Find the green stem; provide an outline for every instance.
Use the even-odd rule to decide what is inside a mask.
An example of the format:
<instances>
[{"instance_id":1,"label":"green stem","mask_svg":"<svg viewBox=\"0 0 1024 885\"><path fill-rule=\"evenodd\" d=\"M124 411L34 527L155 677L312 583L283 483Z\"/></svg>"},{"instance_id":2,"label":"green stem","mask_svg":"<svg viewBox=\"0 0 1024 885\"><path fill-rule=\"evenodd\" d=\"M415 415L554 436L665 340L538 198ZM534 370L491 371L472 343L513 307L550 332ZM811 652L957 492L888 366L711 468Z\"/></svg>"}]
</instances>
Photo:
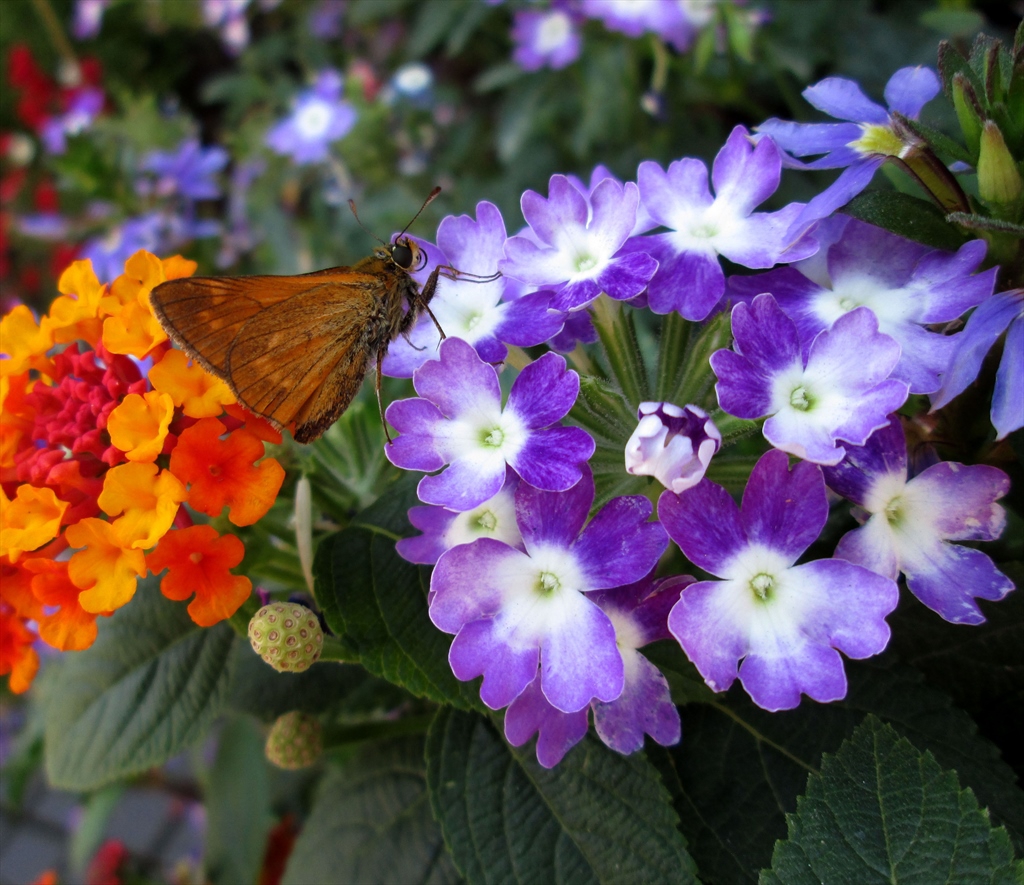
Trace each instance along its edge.
<instances>
[{"instance_id":1,"label":"green stem","mask_svg":"<svg viewBox=\"0 0 1024 885\"><path fill-rule=\"evenodd\" d=\"M612 374L619 385L629 404L634 408L648 398L647 393L649 388L646 368L639 348L632 314L624 309L622 304L603 294L593 303L594 324L605 351Z\"/></svg>"},{"instance_id":2,"label":"green stem","mask_svg":"<svg viewBox=\"0 0 1024 885\"><path fill-rule=\"evenodd\" d=\"M692 333L694 326L674 310L663 318L660 337L655 399L660 402L671 402L677 405L685 405L672 399L683 385L684 371Z\"/></svg>"}]
</instances>

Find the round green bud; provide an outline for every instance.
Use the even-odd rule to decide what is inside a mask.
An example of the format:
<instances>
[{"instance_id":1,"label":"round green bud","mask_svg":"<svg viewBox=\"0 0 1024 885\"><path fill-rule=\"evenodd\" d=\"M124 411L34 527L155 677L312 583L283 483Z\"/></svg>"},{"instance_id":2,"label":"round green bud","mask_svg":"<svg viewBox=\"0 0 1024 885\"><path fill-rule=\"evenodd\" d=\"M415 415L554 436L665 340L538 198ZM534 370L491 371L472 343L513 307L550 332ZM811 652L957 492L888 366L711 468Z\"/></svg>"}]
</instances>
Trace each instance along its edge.
<instances>
[{"instance_id":1,"label":"round green bud","mask_svg":"<svg viewBox=\"0 0 1024 885\"><path fill-rule=\"evenodd\" d=\"M322 727L316 718L298 711L291 711L279 717L272 726L265 747L266 758L277 767L290 770L305 768L315 763L322 753Z\"/></svg>"},{"instance_id":2,"label":"round green bud","mask_svg":"<svg viewBox=\"0 0 1024 885\"><path fill-rule=\"evenodd\" d=\"M277 671L284 672L301 672L307 670L320 656L323 644L323 631L315 614L304 606L294 603L273 602L262 607L249 621L248 634L253 650Z\"/></svg>"}]
</instances>

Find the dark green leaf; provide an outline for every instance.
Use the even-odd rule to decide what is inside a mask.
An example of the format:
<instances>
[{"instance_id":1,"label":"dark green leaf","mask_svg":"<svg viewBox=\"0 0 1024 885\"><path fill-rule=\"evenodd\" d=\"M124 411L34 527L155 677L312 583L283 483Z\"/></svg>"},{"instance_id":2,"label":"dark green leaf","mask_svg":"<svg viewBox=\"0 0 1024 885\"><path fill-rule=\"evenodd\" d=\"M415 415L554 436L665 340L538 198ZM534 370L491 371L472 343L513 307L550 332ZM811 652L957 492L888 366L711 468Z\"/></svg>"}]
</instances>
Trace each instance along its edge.
<instances>
[{"instance_id":1,"label":"dark green leaf","mask_svg":"<svg viewBox=\"0 0 1024 885\"><path fill-rule=\"evenodd\" d=\"M342 644L368 671L431 701L452 703L464 708L481 707L474 683L460 683L451 672L447 658L451 639L435 627L428 617L427 597L430 569L409 564L395 552L397 538L416 533L407 520L407 510L418 503L415 495L416 477L410 476L393 485L376 503L356 517L348 528L322 541L314 565L316 596L328 623Z\"/></svg>"},{"instance_id":2,"label":"dark green leaf","mask_svg":"<svg viewBox=\"0 0 1024 885\"><path fill-rule=\"evenodd\" d=\"M590 736L574 748L553 770L544 769L535 760L532 742L519 749L509 747L486 718L445 708L439 711L427 741L428 780L432 805L456 863L470 882L695 882L695 870L679 832L668 794L654 769L642 754L626 757L618 755Z\"/></svg>"},{"instance_id":3,"label":"dark green leaf","mask_svg":"<svg viewBox=\"0 0 1024 885\"><path fill-rule=\"evenodd\" d=\"M842 209L843 213L883 228L903 237L935 248L955 250L966 241L959 231L948 222L942 212L930 203L907 194L885 191L877 191L858 195Z\"/></svg>"},{"instance_id":4,"label":"dark green leaf","mask_svg":"<svg viewBox=\"0 0 1024 885\"><path fill-rule=\"evenodd\" d=\"M340 769L331 769L321 783L312 809L291 855L282 881L287 885L370 882L385 883L456 883L460 879L445 848L440 829L431 814L424 771L422 739L407 738L368 747Z\"/></svg>"},{"instance_id":5,"label":"dark green leaf","mask_svg":"<svg viewBox=\"0 0 1024 885\"><path fill-rule=\"evenodd\" d=\"M206 792L207 827L205 865L208 878L215 885L243 885L256 882L262 864L268 832L272 822L270 803L270 783L268 767L264 754L264 738L252 721L245 717L233 717L222 729Z\"/></svg>"},{"instance_id":6,"label":"dark green leaf","mask_svg":"<svg viewBox=\"0 0 1024 885\"><path fill-rule=\"evenodd\" d=\"M998 820L1020 832L1024 796L1013 784L1013 775L992 745L977 735L975 725L963 712L951 706L948 697L924 685L921 676L908 668L869 662L848 662L849 692L845 700L824 706L805 700L797 710L770 714L754 706L737 686L716 705L691 704L683 709L683 735L681 744L667 752L682 789L675 796L676 807L704 883L726 885L757 881L757 870L768 865L773 843L786 835L782 812L791 812L810 772L817 770L822 753L835 751L869 712L879 716L916 744L932 751L942 764L956 770Z\"/></svg>"},{"instance_id":7,"label":"dark green leaf","mask_svg":"<svg viewBox=\"0 0 1024 885\"><path fill-rule=\"evenodd\" d=\"M820 774L810 775L806 794L798 799L796 814L787 815L788 839L776 845L771 868L760 877L762 885L779 885L824 882L890 883L947 882L963 885L1020 881L1024 864L1014 861L1010 841L1004 829L994 829L970 790L960 790L955 773L943 770L930 752L922 753L890 727L871 715L836 752L823 758Z\"/></svg>"},{"instance_id":8,"label":"dark green leaf","mask_svg":"<svg viewBox=\"0 0 1024 885\"><path fill-rule=\"evenodd\" d=\"M231 679L229 656L236 635L224 624L202 630L190 620L184 604L170 602L160 594L155 581L143 581L131 603L100 623L98 639L90 649L66 657L61 663L59 683L46 702L46 767L50 783L63 789L88 790L159 765L201 738L224 703Z\"/></svg>"}]
</instances>

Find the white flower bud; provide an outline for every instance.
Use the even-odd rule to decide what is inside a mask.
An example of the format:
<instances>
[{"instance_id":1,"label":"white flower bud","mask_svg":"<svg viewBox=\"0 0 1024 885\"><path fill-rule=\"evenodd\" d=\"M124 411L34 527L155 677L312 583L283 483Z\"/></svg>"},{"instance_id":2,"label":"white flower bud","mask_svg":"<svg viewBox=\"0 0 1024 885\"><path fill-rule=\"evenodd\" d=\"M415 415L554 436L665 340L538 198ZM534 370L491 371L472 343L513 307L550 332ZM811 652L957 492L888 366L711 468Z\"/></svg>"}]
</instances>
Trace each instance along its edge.
<instances>
[{"instance_id":1,"label":"white flower bud","mask_svg":"<svg viewBox=\"0 0 1024 885\"><path fill-rule=\"evenodd\" d=\"M695 485L701 480L712 457L721 447L721 434L705 412L696 406L688 405L682 408L669 403L645 402L640 404L638 411L639 423L625 447L625 463L627 472L634 475L652 475L668 489L677 494Z\"/></svg>"}]
</instances>

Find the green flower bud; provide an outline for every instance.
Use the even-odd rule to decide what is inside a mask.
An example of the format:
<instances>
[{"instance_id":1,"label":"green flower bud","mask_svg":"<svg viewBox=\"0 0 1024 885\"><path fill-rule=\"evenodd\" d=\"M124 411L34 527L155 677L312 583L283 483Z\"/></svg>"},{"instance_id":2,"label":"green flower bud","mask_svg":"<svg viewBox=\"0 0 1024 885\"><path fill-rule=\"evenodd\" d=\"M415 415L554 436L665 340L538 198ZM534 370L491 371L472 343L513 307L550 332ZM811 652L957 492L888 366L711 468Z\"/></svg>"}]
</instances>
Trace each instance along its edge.
<instances>
[{"instance_id":1,"label":"green flower bud","mask_svg":"<svg viewBox=\"0 0 1024 885\"><path fill-rule=\"evenodd\" d=\"M979 192L982 199L993 207L997 216L1015 222L1020 213L1024 184L1021 174L1013 157L1007 147L1000 129L992 120L985 122L981 135L979 159L977 168Z\"/></svg>"},{"instance_id":2,"label":"green flower bud","mask_svg":"<svg viewBox=\"0 0 1024 885\"><path fill-rule=\"evenodd\" d=\"M272 726L265 745L265 756L274 765L283 769L294 770L304 768L314 764L322 753L322 727L316 718L298 711L291 711L279 717Z\"/></svg>"},{"instance_id":3,"label":"green flower bud","mask_svg":"<svg viewBox=\"0 0 1024 885\"><path fill-rule=\"evenodd\" d=\"M982 111L973 86L967 77L962 73L957 73L952 80L952 93L954 108L967 146L972 156L977 156L982 128Z\"/></svg>"},{"instance_id":4,"label":"green flower bud","mask_svg":"<svg viewBox=\"0 0 1024 885\"><path fill-rule=\"evenodd\" d=\"M249 621L248 634L252 647L267 663L280 672L301 672L308 669L320 656L323 644L323 631L315 614L304 606L294 603L275 602L262 607Z\"/></svg>"}]
</instances>

